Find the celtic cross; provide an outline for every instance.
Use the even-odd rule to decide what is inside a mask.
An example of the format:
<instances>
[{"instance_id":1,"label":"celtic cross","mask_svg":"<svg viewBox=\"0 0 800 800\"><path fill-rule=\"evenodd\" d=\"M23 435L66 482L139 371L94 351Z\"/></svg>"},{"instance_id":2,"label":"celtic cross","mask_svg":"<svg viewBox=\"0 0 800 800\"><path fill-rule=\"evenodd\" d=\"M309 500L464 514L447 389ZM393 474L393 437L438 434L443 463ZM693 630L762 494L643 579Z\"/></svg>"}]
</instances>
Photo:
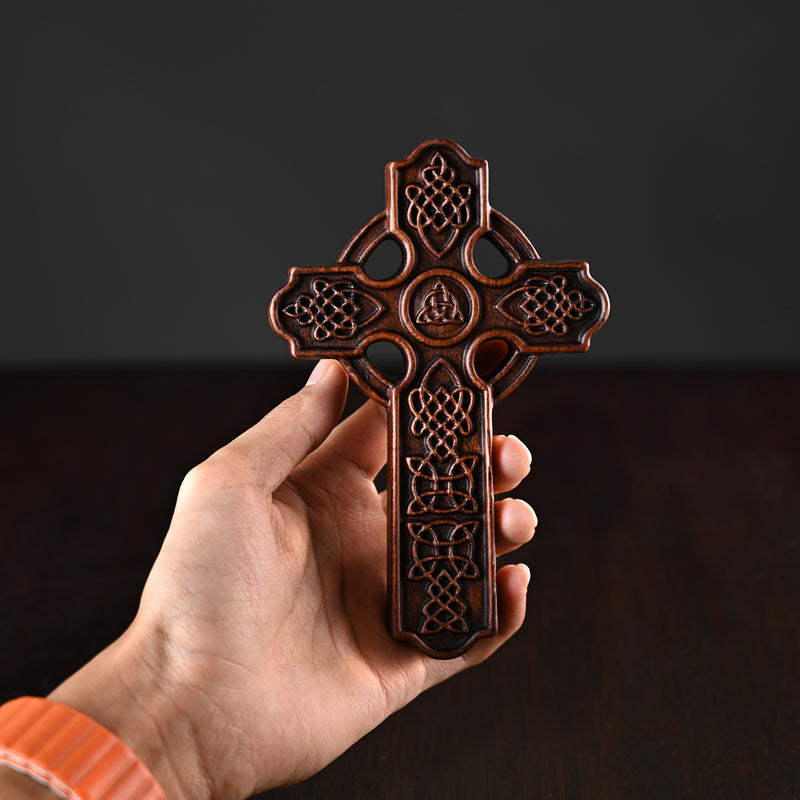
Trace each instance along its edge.
<instances>
[{"instance_id":1,"label":"celtic cross","mask_svg":"<svg viewBox=\"0 0 800 800\"><path fill-rule=\"evenodd\" d=\"M496 633L494 517L490 447L492 404L517 387L542 353L586 351L592 334L606 321L609 307L606 294L582 261L543 261L517 226L488 205L488 162L471 158L458 144L444 139L423 143L405 160L386 165L386 208L355 234L332 267L292 267L287 285L273 298L269 317L276 332L289 342L293 357L338 358L364 393L389 407L389 600L391 633L434 657L447 658L463 654L478 638ZM371 279L362 268L375 248L388 237L398 242L404 254L402 268L388 280ZM404 354L405 373L392 381L367 358L367 348L376 341L392 341ZM488 277L476 267L472 252L480 237L488 238L505 256L509 267L501 277ZM477 371L475 355L481 345L491 340L505 341L507 354L488 374Z\"/></svg>"}]
</instances>

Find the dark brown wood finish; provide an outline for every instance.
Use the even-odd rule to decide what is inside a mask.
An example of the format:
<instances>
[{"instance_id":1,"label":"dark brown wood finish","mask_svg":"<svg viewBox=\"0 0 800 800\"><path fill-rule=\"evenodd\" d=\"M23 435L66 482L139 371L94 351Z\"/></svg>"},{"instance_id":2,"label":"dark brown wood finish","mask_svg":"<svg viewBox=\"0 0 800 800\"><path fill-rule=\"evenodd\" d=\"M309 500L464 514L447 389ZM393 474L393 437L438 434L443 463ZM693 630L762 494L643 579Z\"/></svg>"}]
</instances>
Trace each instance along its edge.
<instances>
[{"instance_id":1,"label":"dark brown wood finish","mask_svg":"<svg viewBox=\"0 0 800 800\"><path fill-rule=\"evenodd\" d=\"M303 784L266 795L271 800L459 798L628 798L712 800L786 799L800 797L800 425L800 372L554 371L547 361L535 392L530 382L503 402L498 432L522 436L534 452L533 473L515 493L535 506L541 520L535 540L511 557L533 566L527 621L522 630L487 663L433 689L367 736L327 769ZM4 453L0 486L0 702L22 694L42 695L123 631L135 612L143 582L160 547L182 474L303 384L307 370L135 372L0 376L0 435Z\"/></svg>"},{"instance_id":2,"label":"dark brown wood finish","mask_svg":"<svg viewBox=\"0 0 800 800\"><path fill-rule=\"evenodd\" d=\"M543 262L521 230L488 205L488 162L471 158L460 146L444 138L422 144L406 159L386 166L386 210L369 222L347 245L334 266L291 269L288 284L275 296L270 309L271 326L290 343L292 356L306 358L337 357L363 391L389 408L389 611L391 632L437 658L460 656L480 637L494 635L497 628L492 479L489 455L493 403L518 387L541 353L585 352L595 331L605 322L610 308L605 290L591 278L586 262ZM401 246L405 260L396 274L380 282L369 277L363 267L377 246L390 237ZM395 344L405 357L405 374L390 380L367 356L368 347L379 340ZM508 261L505 273L497 278L482 274L473 261L474 245L485 235ZM487 373L480 373L475 358L482 345L500 340L506 355Z\"/></svg>"}]
</instances>

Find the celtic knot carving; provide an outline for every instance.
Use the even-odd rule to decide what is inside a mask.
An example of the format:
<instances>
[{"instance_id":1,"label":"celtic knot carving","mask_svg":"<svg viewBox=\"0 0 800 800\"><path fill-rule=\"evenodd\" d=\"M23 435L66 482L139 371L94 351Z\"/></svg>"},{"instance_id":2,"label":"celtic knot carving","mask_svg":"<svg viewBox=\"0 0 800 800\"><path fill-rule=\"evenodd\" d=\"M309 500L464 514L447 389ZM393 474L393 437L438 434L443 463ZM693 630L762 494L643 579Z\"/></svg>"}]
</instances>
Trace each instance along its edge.
<instances>
[{"instance_id":1,"label":"celtic knot carving","mask_svg":"<svg viewBox=\"0 0 800 800\"><path fill-rule=\"evenodd\" d=\"M408 403L412 413L411 432L415 437L425 437L428 450L440 460L447 457L458 458L456 447L459 435L468 435L472 429L470 414L474 400L473 391L459 384L459 379L451 367L442 360L438 360L429 369L419 387L409 393ZM429 385L440 381L434 390L428 389ZM445 380L454 387L450 389L444 385Z\"/></svg>"},{"instance_id":2,"label":"celtic knot carving","mask_svg":"<svg viewBox=\"0 0 800 800\"><path fill-rule=\"evenodd\" d=\"M312 326L312 336L318 343L333 338L351 338L356 332L358 328L369 323L382 312L382 306L377 301L362 292L356 291L353 285L345 280L332 282L319 278L311 283L311 294L302 293L290 304L283 308L283 313L297 322L301 326Z\"/></svg>"},{"instance_id":3,"label":"celtic knot carving","mask_svg":"<svg viewBox=\"0 0 800 800\"><path fill-rule=\"evenodd\" d=\"M468 633L468 627L464 617L468 607L459 599L461 588L456 578L443 569L438 575L432 576L426 588L426 593L430 599L422 607L423 622L420 628L420 634L431 634L443 631L449 631L453 633Z\"/></svg>"},{"instance_id":4,"label":"celtic knot carving","mask_svg":"<svg viewBox=\"0 0 800 800\"><path fill-rule=\"evenodd\" d=\"M522 321L525 331L533 336L553 335L561 338L567 334L570 321L580 320L585 313L594 309L596 304L584 296L583 292L576 288L568 291L566 278L562 275L556 275L552 277L538 277L528 279L523 287L516 289L500 298L496 305L499 310L508 317Z\"/></svg>"},{"instance_id":5,"label":"celtic knot carving","mask_svg":"<svg viewBox=\"0 0 800 800\"><path fill-rule=\"evenodd\" d=\"M444 459L448 455L456 457L457 434L468 435L472 428L469 414L474 400L473 392L469 388L461 387L451 392L441 385L432 392L423 386L410 392L409 403L414 418L411 424L411 432L417 437L426 436L427 447L440 459Z\"/></svg>"},{"instance_id":6,"label":"celtic knot carving","mask_svg":"<svg viewBox=\"0 0 800 800\"><path fill-rule=\"evenodd\" d=\"M419 633L437 633L441 631L464 634L468 629L464 616L468 608L460 599L461 589L460 578L475 579L480 575L477 564L473 561L474 539L478 525L477 521L457 523L453 519L432 523L408 523L407 527L412 540L411 553L413 562L408 574L410 580L427 580L426 592L429 599L421 608L423 620Z\"/></svg>"},{"instance_id":7,"label":"celtic knot carving","mask_svg":"<svg viewBox=\"0 0 800 800\"><path fill-rule=\"evenodd\" d=\"M408 403L412 418L410 427L412 435L425 442L422 456L407 456L406 461L410 474L410 499L405 512L410 515L459 513L474 514L480 511L474 495L474 473L481 461L479 454L459 454L459 438L472 432L471 413L475 398L472 390L464 386L454 368L443 359L437 359L427 370L418 387L409 392ZM479 578L479 569L473 558L475 534L480 524L478 520L460 521L450 518L430 522L406 523L411 539L411 563L408 580L426 580L425 592L428 598L420 608L420 633L464 633L468 631L466 617L468 606L461 598L461 580Z\"/></svg>"},{"instance_id":8,"label":"celtic knot carving","mask_svg":"<svg viewBox=\"0 0 800 800\"><path fill-rule=\"evenodd\" d=\"M424 243L437 257L441 257L451 246L460 229L467 225L470 219L469 199L472 194L472 187L468 184L455 185L455 170L450 167L440 152L435 152L428 165L421 172L422 185L410 184L405 187L405 196L409 201L406 217L409 225L417 230ZM438 236L450 228L443 238Z\"/></svg>"},{"instance_id":9,"label":"celtic knot carving","mask_svg":"<svg viewBox=\"0 0 800 800\"><path fill-rule=\"evenodd\" d=\"M459 511L466 513L474 513L478 511L478 506L472 494L474 485L473 473L479 461L479 456L471 454L453 460L437 467L430 456L423 458L407 457L406 462L411 474L411 490L412 498L406 511L410 514L437 513Z\"/></svg>"},{"instance_id":10,"label":"celtic knot carving","mask_svg":"<svg viewBox=\"0 0 800 800\"><path fill-rule=\"evenodd\" d=\"M445 325L463 322L464 317L459 307L457 298L447 288L442 281L437 281L433 289L426 294L423 300L422 308L416 318L417 324L434 325Z\"/></svg>"}]
</instances>

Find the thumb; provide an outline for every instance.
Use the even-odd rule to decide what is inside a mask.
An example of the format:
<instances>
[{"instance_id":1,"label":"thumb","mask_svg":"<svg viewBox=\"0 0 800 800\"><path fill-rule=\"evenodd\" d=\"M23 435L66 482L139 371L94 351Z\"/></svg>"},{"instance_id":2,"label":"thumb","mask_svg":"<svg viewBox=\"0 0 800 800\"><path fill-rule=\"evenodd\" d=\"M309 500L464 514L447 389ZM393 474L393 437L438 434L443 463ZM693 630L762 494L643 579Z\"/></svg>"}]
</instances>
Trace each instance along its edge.
<instances>
[{"instance_id":1,"label":"thumb","mask_svg":"<svg viewBox=\"0 0 800 800\"><path fill-rule=\"evenodd\" d=\"M285 400L254 426L239 436L227 447L248 460L256 470L258 481L266 491L271 492L279 486L302 460L325 440L341 416L347 394L348 378L338 361L325 359L318 362L302 390Z\"/></svg>"}]
</instances>

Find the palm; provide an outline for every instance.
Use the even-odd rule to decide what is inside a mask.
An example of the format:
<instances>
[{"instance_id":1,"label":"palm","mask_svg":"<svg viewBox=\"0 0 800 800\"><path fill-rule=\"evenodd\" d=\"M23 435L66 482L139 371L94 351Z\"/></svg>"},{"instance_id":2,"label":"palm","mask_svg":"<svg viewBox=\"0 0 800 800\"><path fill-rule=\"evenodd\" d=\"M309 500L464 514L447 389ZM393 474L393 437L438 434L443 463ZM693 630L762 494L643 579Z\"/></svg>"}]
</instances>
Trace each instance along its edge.
<instances>
[{"instance_id":1,"label":"palm","mask_svg":"<svg viewBox=\"0 0 800 800\"><path fill-rule=\"evenodd\" d=\"M425 688L429 659L389 638L386 629L386 525L385 494L378 493L370 476L350 464L332 472L323 455L310 457L273 496L275 536L288 544L282 565L275 565L297 590L278 635L285 640L276 648L285 656L280 669L290 707L282 711L284 721L294 715L296 725L322 734L309 748L318 763L304 763L299 772L310 774ZM334 753L326 750L332 728L338 728Z\"/></svg>"},{"instance_id":2,"label":"palm","mask_svg":"<svg viewBox=\"0 0 800 800\"><path fill-rule=\"evenodd\" d=\"M490 653L522 623L525 593L519 575L498 576L499 591L507 593L504 626L501 595L501 636L478 644L466 658L437 662L390 638L386 629L386 498L375 489L374 478L386 460L386 412L370 402L327 434L340 410L346 380L339 374L339 394L325 411L330 420L316 433L297 434L297 418L308 410L289 401L194 471L183 485L171 529L143 596L143 603L189 657L189 669L206 693L210 709L225 709L224 718L214 718L207 746L209 760L225 766L232 781L248 790L299 780L322 767L386 717L429 686ZM531 537L533 523L524 510L515 512L523 534L514 534L514 508L506 509L506 521L498 520L498 551L509 550ZM512 488L528 470L500 460L495 465L496 480ZM507 440L500 449L512 457L524 448Z\"/></svg>"}]
</instances>

